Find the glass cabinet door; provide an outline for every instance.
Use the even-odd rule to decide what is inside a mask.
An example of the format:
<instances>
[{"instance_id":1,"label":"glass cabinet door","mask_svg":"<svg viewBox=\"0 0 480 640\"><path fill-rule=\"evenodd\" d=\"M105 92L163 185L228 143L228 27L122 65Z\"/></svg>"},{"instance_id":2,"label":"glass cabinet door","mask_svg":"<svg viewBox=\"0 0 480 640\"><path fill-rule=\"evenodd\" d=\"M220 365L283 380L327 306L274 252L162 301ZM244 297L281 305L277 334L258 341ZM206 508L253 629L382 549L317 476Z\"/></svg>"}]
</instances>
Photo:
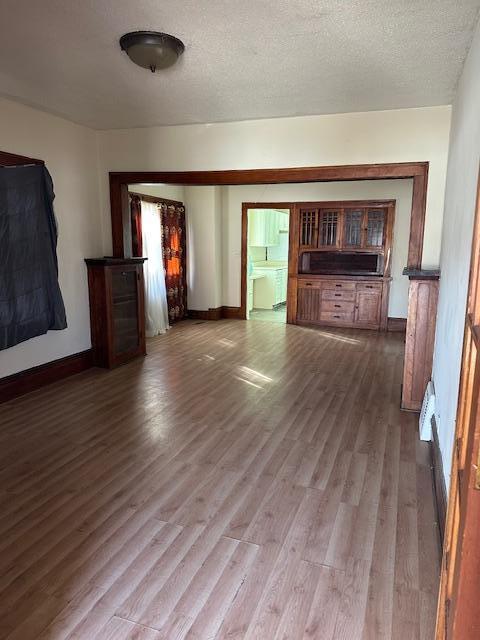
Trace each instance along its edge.
<instances>
[{"instance_id":1,"label":"glass cabinet door","mask_svg":"<svg viewBox=\"0 0 480 640\"><path fill-rule=\"evenodd\" d=\"M116 269L112 271L112 286L113 304L112 306L114 353L117 354L127 353L138 348L139 341L138 330L137 285L137 271L133 269L118 270Z\"/></svg>"},{"instance_id":2,"label":"glass cabinet door","mask_svg":"<svg viewBox=\"0 0 480 640\"><path fill-rule=\"evenodd\" d=\"M367 211L366 247L382 247L384 238L385 218L385 210L379 209L373 209Z\"/></svg>"},{"instance_id":3,"label":"glass cabinet door","mask_svg":"<svg viewBox=\"0 0 480 640\"><path fill-rule=\"evenodd\" d=\"M318 226L318 209L300 209L300 238L299 242L302 247L309 247L313 248L317 246Z\"/></svg>"},{"instance_id":4,"label":"glass cabinet door","mask_svg":"<svg viewBox=\"0 0 480 640\"><path fill-rule=\"evenodd\" d=\"M346 209L344 215L344 232L343 243L345 247L352 248L360 248L362 245L362 225L364 210L360 209Z\"/></svg>"},{"instance_id":5,"label":"glass cabinet door","mask_svg":"<svg viewBox=\"0 0 480 640\"><path fill-rule=\"evenodd\" d=\"M339 236L339 224L340 212L337 210L321 210L320 213L319 236L318 247L337 247Z\"/></svg>"}]
</instances>

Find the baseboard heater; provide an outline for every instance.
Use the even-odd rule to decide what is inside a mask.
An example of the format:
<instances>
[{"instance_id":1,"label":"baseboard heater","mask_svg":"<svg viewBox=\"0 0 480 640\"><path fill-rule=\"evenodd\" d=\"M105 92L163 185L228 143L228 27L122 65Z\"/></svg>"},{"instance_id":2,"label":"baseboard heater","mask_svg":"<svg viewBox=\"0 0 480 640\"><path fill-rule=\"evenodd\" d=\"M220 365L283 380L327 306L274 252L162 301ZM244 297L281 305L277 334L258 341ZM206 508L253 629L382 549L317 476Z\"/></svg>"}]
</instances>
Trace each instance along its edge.
<instances>
[{"instance_id":1,"label":"baseboard heater","mask_svg":"<svg viewBox=\"0 0 480 640\"><path fill-rule=\"evenodd\" d=\"M419 419L419 435L421 440L426 441L432 441L432 417L434 416L435 408L435 395L433 382L429 380L425 393Z\"/></svg>"}]
</instances>

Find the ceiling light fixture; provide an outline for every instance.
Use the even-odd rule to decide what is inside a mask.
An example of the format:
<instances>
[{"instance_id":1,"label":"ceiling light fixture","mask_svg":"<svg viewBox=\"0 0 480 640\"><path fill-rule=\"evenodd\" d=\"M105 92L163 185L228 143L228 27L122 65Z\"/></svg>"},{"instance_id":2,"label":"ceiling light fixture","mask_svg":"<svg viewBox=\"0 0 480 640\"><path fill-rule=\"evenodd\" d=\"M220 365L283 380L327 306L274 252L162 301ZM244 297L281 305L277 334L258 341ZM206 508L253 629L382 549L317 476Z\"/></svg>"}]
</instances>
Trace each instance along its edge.
<instances>
[{"instance_id":1,"label":"ceiling light fixture","mask_svg":"<svg viewBox=\"0 0 480 640\"><path fill-rule=\"evenodd\" d=\"M183 52L185 48L183 43L177 38L171 35L164 33L149 31L137 31L124 34L120 39L120 46L134 63L144 68L150 69L153 73L157 70L166 68L172 66Z\"/></svg>"}]
</instances>

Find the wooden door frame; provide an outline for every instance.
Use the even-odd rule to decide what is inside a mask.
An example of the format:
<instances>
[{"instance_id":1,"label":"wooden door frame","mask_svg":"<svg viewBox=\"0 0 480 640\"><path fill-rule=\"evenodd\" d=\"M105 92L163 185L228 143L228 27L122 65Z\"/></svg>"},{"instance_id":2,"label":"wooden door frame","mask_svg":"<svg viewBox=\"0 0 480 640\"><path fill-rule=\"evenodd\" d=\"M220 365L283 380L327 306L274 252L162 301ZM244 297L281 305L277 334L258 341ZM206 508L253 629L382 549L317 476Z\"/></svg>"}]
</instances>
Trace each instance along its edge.
<instances>
[{"instance_id":1,"label":"wooden door frame","mask_svg":"<svg viewBox=\"0 0 480 640\"><path fill-rule=\"evenodd\" d=\"M128 202L128 185L142 183L159 183L183 185L212 186L274 184L399 179L413 179L413 188L409 242L408 261L406 266L410 269L420 269L422 261L429 162L423 162L325 166L292 168L173 172L165 171L109 172L113 256L118 257L131 257L131 226Z\"/></svg>"},{"instance_id":2,"label":"wooden door frame","mask_svg":"<svg viewBox=\"0 0 480 640\"><path fill-rule=\"evenodd\" d=\"M241 319L247 319L247 264L248 242L248 209L289 209L289 244L287 265L290 265L291 253L290 235L292 228L292 224L294 203L290 202L248 202L242 203L241 260L241 303L238 317ZM290 279L287 271L287 302L289 298Z\"/></svg>"}]
</instances>

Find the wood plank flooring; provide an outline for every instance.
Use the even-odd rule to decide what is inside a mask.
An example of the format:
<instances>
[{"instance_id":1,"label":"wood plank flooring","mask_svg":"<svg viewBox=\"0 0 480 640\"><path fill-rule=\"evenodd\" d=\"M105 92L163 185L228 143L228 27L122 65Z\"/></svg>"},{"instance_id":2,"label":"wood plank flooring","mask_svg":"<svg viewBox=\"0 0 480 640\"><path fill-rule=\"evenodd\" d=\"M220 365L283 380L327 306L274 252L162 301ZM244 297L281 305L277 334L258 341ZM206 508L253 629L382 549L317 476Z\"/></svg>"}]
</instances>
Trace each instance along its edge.
<instances>
[{"instance_id":1,"label":"wood plank flooring","mask_svg":"<svg viewBox=\"0 0 480 640\"><path fill-rule=\"evenodd\" d=\"M149 356L111 372L95 369L0 406L0 638L11 640L153 640L208 639L433 640L439 561L428 451L417 439L417 416L399 411L403 353L402 335L364 331L302 328L274 323L233 321L203 322L186 321L148 344Z\"/></svg>"}]
</instances>

